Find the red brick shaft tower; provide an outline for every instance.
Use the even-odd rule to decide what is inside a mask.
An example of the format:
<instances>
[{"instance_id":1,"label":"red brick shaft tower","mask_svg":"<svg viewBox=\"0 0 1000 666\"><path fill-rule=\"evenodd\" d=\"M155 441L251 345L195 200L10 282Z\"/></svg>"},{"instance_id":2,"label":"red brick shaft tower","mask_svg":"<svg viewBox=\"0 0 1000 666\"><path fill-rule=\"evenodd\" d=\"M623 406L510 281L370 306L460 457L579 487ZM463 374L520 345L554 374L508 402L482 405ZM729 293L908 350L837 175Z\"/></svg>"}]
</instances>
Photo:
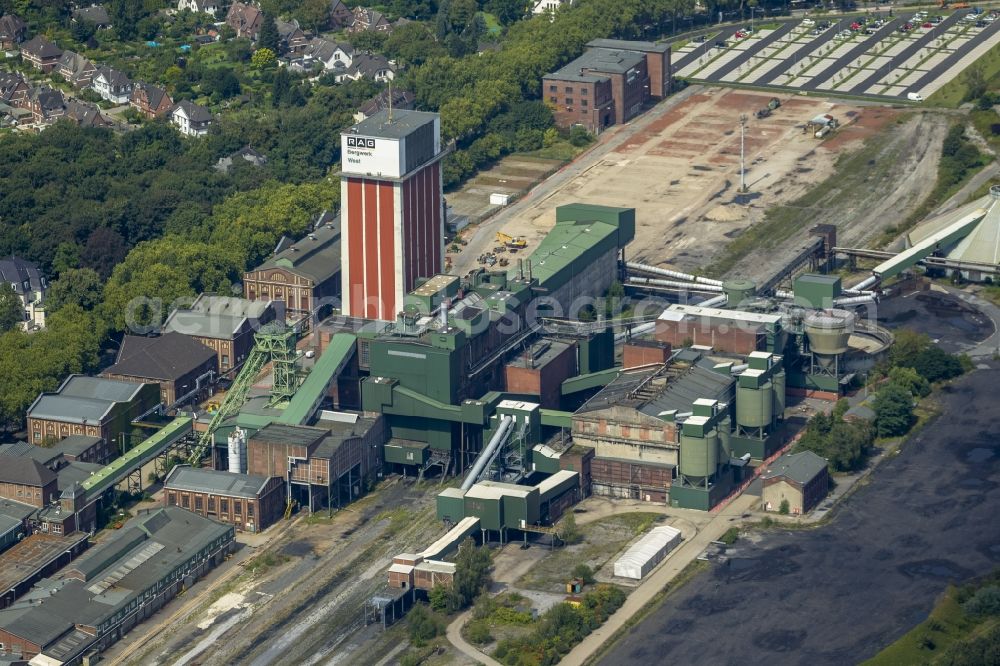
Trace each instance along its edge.
<instances>
[{"instance_id":1,"label":"red brick shaft tower","mask_svg":"<svg viewBox=\"0 0 1000 666\"><path fill-rule=\"evenodd\" d=\"M440 120L438 114L399 110L392 112L382 111L354 126L342 134L342 251L341 268L343 313L352 317L393 321L403 306L404 295L413 289L417 278L431 276L442 271L444 254L444 219L441 168Z\"/></svg>"}]
</instances>

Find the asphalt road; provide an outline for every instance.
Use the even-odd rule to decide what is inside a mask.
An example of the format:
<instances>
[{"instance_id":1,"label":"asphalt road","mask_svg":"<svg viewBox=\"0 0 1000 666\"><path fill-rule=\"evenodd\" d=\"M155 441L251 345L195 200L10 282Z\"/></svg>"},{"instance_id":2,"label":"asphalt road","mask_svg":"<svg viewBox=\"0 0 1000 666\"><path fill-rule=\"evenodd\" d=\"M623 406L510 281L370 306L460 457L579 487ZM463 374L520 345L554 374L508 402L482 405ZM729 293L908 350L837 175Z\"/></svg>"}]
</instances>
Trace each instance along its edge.
<instances>
[{"instance_id":1,"label":"asphalt road","mask_svg":"<svg viewBox=\"0 0 1000 666\"><path fill-rule=\"evenodd\" d=\"M844 501L830 524L812 531L768 531L755 543L741 539L729 567L720 565L683 587L621 640L601 663L609 665L650 663L703 664L849 664L868 658L925 618L946 584L988 572L1000 564L1000 535L995 528L1000 476L1000 406L994 395L1000 373L996 362L991 369L970 374L941 395L945 413L875 471L872 482Z\"/></svg>"}]
</instances>

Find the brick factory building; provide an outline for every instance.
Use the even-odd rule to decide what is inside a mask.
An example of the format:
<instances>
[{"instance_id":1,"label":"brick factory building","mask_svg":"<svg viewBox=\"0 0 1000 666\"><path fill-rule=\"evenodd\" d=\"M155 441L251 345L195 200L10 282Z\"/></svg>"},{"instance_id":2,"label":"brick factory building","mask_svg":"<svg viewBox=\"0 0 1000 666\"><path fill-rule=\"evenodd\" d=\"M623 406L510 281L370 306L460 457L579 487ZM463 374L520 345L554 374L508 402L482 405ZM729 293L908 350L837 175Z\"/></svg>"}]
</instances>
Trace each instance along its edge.
<instances>
[{"instance_id":1,"label":"brick factory building","mask_svg":"<svg viewBox=\"0 0 1000 666\"><path fill-rule=\"evenodd\" d=\"M341 225L339 216L321 220L321 224L303 238L294 242L283 242L273 256L259 266L245 273L243 283L244 297L251 301L280 301L284 303L286 312L293 316L309 315L326 300L339 297L341 289Z\"/></svg>"},{"instance_id":2,"label":"brick factory building","mask_svg":"<svg viewBox=\"0 0 1000 666\"><path fill-rule=\"evenodd\" d=\"M506 390L511 393L539 397L538 401L542 408L555 409L560 408L562 382L577 374L577 344L544 339L534 344L505 366Z\"/></svg>"},{"instance_id":3,"label":"brick factory building","mask_svg":"<svg viewBox=\"0 0 1000 666\"><path fill-rule=\"evenodd\" d=\"M671 344L653 340L640 339L631 340L623 345L623 369L629 369L653 365L661 365L670 361L671 349Z\"/></svg>"},{"instance_id":4,"label":"brick factory building","mask_svg":"<svg viewBox=\"0 0 1000 666\"><path fill-rule=\"evenodd\" d=\"M117 455L120 435L131 431L132 422L152 413L160 407L160 392L158 384L126 382L97 377L70 375L54 393L41 393L27 410L29 440L36 445L48 441L59 441L71 435L82 435L99 438L107 442L113 453Z\"/></svg>"},{"instance_id":5,"label":"brick factory building","mask_svg":"<svg viewBox=\"0 0 1000 666\"><path fill-rule=\"evenodd\" d=\"M543 98L553 109L557 126L568 128L579 125L596 134L615 124L622 124L635 117L651 99L664 97L671 90L670 57L669 45L617 40L593 40L582 55L559 70L544 76L542 88Z\"/></svg>"},{"instance_id":6,"label":"brick factory building","mask_svg":"<svg viewBox=\"0 0 1000 666\"><path fill-rule=\"evenodd\" d=\"M218 362L216 352L194 339L174 332L168 332L158 336L125 336L119 349L116 363L103 372L101 376L128 382L155 382L159 384L161 403L171 408L175 403L201 399L208 396L218 374Z\"/></svg>"},{"instance_id":7,"label":"brick factory building","mask_svg":"<svg viewBox=\"0 0 1000 666\"><path fill-rule=\"evenodd\" d=\"M212 294L201 294L189 308L179 308L170 314L162 329L166 332L175 332L188 336L215 351L218 358L218 367L221 374L225 375L241 367L254 345L254 334L264 325L276 319L278 315L274 303L269 301L252 301L241 298L220 296Z\"/></svg>"},{"instance_id":8,"label":"brick factory building","mask_svg":"<svg viewBox=\"0 0 1000 666\"><path fill-rule=\"evenodd\" d=\"M4 457L0 462L0 497L38 508L46 506L59 497L57 477L56 473L43 464L29 457Z\"/></svg>"},{"instance_id":9,"label":"brick factory building","mask_svg":"<svg viewBox=\"0 0 1000 666\"><path fill-rule=\"evenodd\" d=\"M676 347L699 345L712 348L717 351L745 355L758 350L781 349L777 343L781 330L781 315L738 311L679 304L670 305L656 321L655 338Z\"/></svg>"},{"instance_id":10,"label":"brick factory building","mask_svg":"<svg viewBox=\"0 0 1000 666\"><path fill-rule=\"evenodd\" d=\"M787 501L790 515L800 515L809 511L817 505L827 494L830 480L827 461L810 450L795 454L785 454L772 463L762 475L762 508L766 511L779 511L783 501Z\"/></svg>"},{"instance_id":11,"label":"brick factory building","mask_svg":"<svg viewBox=\"0 0 1000 666\"><path fill-rule=\"evenodd\" d=\"M344 413L345 421L320 421L314 427L286 425L273 423L256 432L247 440L247 469L250 474L263 477L281 477L291 484L289 492L292 497L311 510L323 506L330 508L348 503L362 494L365 481L380 469L382 462L382 446L387 440L387 428L381 415L361 415Z\"/></svg>"},{"instance_id":12,"label":"brick factory building","mask_svg":"<svg viewBox=\"0 0 1000 666\"><path fill-rule=\"evenodd\" d=\"M14 655L26 662L42 655L35 663L56 664L80 664L87 654L105 650L221 562L233 548L234 526L221 524L176 507L164 507L135 518L52 578L39 582L32 591L32 598L16 602L0 613L0 659Z\"/></svg>"},{"instance_id":13,"label":"brick factory building","mask_svg":"<svg viewBox=\"0 0 1000 666\"><path fill-rule=\"evenodd\" d=\"M443 271L444 202L442 190L441 161L448 151L441 148L440 117L433 113L383 110L351 127L341 135L342 171L341 175L343 232L341 261L343 312L353 317L394 321L404 305L404 296L415 288L418 277L428 278Z\"/></svg>"},{"instance_id":14,"label":"brick factory building","mask_svg":"<svg viewBox=\"0 0 1000 666\"><path fill-rule=\"evenodd\" d=\"M88 534L76 532L68 535L36 534L29 535L5 552L0 555L0 609L7 608L27 592L41 579L51 575L68 564L88 548ZM0 646L0 654L4 653Z\"/></svg>"},{"instance_id":15,"label":"brick factory building","mask_svg":"<svg viewBox=\"0 0 1000 666\"><path fill-rule=\"evenodd\" d=\"M177 465L171 471L163 483L164 491L164 506L179 506L220 522L234 524L239 531L260 532L279 520L283 514L286 501L285 481L278 477L256 476Z\"/></svg>"}]
</instances>

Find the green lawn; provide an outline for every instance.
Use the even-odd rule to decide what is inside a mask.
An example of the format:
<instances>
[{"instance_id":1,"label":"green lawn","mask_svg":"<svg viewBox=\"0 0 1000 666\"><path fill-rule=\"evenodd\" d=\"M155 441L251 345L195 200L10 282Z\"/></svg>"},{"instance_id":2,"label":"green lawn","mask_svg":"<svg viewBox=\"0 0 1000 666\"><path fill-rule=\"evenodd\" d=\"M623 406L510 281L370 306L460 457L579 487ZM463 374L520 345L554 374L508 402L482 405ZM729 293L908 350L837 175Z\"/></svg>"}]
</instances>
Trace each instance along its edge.
<instances>
[{"instance_id":1,"label":"green lawn","mask_svg":"<svg viewBox=\"0 0 1000 666\"><path fill-rule=\"evenodd\" d=\"M493 14L486 12L481 12L485 22L487 34L492 37L499 37L502 32L502 27L497 19Z\"/></svg>"},{"instance_id":2,"label":"green lawn","mask_svg":"<svg viewBox=\"0 0 1000 666\"><path fill-rule=\"evenodd\" d=\"M927 105L949 108L958 108L963 101L966 93L964 72L943 86L928 98L926 102ZM991 91L1000 88L1000 44L992 48L976 62L984 68L984 74L988 81Z\"/></svg>"},{"instance_id":3,"label":"green lawn","mask_svg":"<svg viewBox=\"0 0 1000 666\"><path fill-rule=\"evenodd\" d=\"M863 663L867 666L907 666L917 664L950 663L942 658L949 647L991 633L995 633L1000 625L1000 618L995 616L978 619L965 614L960 603L961 590L950 586L931 612L929 617L871 659Z\"/></svg>"}]
</instances>

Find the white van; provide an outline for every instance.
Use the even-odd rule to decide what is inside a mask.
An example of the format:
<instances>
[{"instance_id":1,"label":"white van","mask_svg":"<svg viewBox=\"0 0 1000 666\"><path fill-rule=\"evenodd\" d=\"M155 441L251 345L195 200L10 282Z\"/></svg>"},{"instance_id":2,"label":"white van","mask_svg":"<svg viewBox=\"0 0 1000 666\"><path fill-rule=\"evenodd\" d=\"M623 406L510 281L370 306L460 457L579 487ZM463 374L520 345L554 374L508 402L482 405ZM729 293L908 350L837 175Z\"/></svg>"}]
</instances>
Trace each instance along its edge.
<instances>
[{"instance_id":1,"label":"white van","mask_svg":"<svg viewBox=\"0 0 1000 666\"><path fill-rule=\"evenodd\" d=\"M909 101L919 102L923 102L923 97L919 93L911 92L906 95Z\"/></svg>"}]
</instances>

